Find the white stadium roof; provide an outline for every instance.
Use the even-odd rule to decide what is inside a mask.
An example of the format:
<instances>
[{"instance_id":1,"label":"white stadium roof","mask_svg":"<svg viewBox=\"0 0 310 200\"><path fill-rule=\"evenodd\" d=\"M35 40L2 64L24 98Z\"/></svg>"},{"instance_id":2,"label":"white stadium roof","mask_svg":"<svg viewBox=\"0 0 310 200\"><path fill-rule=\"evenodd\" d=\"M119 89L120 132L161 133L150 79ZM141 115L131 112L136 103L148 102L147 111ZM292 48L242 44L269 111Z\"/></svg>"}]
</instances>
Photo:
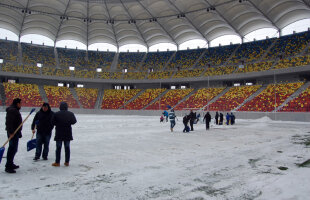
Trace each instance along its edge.
<instances>
[{"instance_id":1,"label":"white stadium roof","mask_svg":"<svg viewBox=\"0 0 310 200\"><path fill-rule=\"evenodd\" d=\"M178 46L187 41L195 39L201 39L207 42L224 35L236 35L242 38L253 31L264 28L273 28L279 31L288 25L302 19L310 18L310 0L0 0L0 28L8 29L20 37L30 34L39 34L52 39L55 43L62 40L76 40L88 46L97 43L108 43L118 47L129 44L139 44L148 47L162 43L170 43Z\"/></svg>"}]
</instances>

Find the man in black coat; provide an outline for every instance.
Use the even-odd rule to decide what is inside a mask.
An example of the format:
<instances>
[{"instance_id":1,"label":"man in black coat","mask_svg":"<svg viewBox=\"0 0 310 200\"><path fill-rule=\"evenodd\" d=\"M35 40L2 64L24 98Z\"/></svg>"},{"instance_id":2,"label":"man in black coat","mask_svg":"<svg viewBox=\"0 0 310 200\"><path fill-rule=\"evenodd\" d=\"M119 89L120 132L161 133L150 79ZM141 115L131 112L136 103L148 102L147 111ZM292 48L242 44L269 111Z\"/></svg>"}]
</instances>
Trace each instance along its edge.
<instances>
[{"instance_id":1,"label":"man in black coat","mask_svg":"<svg viewBox=\"0 0 310 200\"><path fill-rule=\"evenodd\" d=\"M196 114L191 110L189 115L190 119L190 125L191 131L194 131L193 126L194 122L196 118Z\"/></svg>"},{"instance_id":2,"label":"man in black coat","mask_svg":"<svg viewBox=\"0 0 310 200\"><path fill-rule=\"evenodd\" d=\"M206 130L209 130L211 118L211 116L209 112L208 111L204 117L204 119L206 123Z\"/></svg>"},{"instance_id":3,"label":"man in black coat","mask_svg":"<svg viewBox=\"0 0 310 200\"><path fill-rule=\"evenodd\" d=\"M14 132L22 122L22 118L19 110L21 109L21 99L17 98L15 99L14 99L12 104L6 109L6 125L7 137L9 138ZM22 125L20 128L12 138L9 142L9 147L7 153L7 161L5 167L5 171L8 173L16 173L15 169L19 169L19 166L14 164L14 158L18 150L18 146L19 140L22 136L21 129L22 131Z\"/></svg>"},{"instance_id":4,"label":"man in black coat","mask_svg":"<svg viewBox=\"0 0 310 200\"><path fill-rule=\"evenodd\" d=\"M44 147L42 156L43 160L47 160L48 158L49 148L49 144L52 132L53 127L52 123L53 111L51 111L50 105L47 103L43 103L42 107L41 107L40 111L37 112L34 118L31 127L33 135L35 132L35 127L37 130L36 139L37 139L35 156L33 160L37 160L40 159L42 150L42 144Z\"/></svg>"},{"instance_id":5,"label":"man in black coat","mask_svg":"<svg viewBox=\"0 0 310 200\"><path fill-rule=\"evenodd\" d=\"M219 115L217 111L215 116L216 124L217 125L220 123L218 121Z\"/></svg>"},{"instance_id":6,"label":"man in black coat","mask_svg":"<svg viewBox=\"0 0 310 200\"><path fill-rule=\"evenodd\" d=\"M55 163L52 164L52 166L59 167L60 165L62 142L64 142L65 152L65 161L64 165L69 167L70 155L70 141L73 140L72 133L72 129L71 125L75 124L77 122L75 116L72 112L68 111L68 106L66 102L61 102L60 105L60 111L56 112L53 117L52 119L52 123L56 128L55 136L54 140L56 141L56 159Z\"/></svg>"},{"instance_id":7,"label":"man in black coat","mask_svg":"<svg viewBox=\"0 0 310 200\"><path fill-rule=\"evenodd\" d=\"M183 132L189 132L188 121L189 123L190 117L189 115L185 115L183 118L183 122L184 126Z\"/></svg>"},{"instance_id":8,"label":"man in black coat","mask_svg":"<svg viewBox=\"0 0 310 200\"><path fill-rule=\"evenodd\" d=\"M223 121L224 117L222 113L220 113L220 116L219 125L223 125Z\"/></svg>"}]
</instances>

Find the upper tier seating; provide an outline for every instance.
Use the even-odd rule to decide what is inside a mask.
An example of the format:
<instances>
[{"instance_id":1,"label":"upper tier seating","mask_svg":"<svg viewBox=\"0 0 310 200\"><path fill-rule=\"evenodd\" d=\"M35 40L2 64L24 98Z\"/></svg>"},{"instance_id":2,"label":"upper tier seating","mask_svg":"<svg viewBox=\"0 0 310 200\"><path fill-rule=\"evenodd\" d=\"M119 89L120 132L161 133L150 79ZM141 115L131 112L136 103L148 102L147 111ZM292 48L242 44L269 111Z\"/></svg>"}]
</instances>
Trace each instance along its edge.
<instances>
[{"instance_id":1,"label":"upper tier seating","mask_svg":"<svg viewBox=\"0 0 310 200\"><path fill-rule=\"evenodd\" d=\"M255 92L262 86L260 85L256 85L254 86L242 86L234 87L230 88L227 92L214 102L208 106L210 111L230 111L234 109L242 103L250 96Z\"/></svg>"},{"instance_id":2,"label":"upper tier seating","mask_svg":"<svg viewBox=\"0 0 310 200\"><path fill-rule=\"evenodd\" d=\"M124 73L124 75L123 79L137 79L135 80L144 79L146 77L147 73L145 72L126 72L128 73Z\"/></svg>"},{"instance_id":3,"label":"upper tier seating","mask_svg":"<svg viewBox=\"0 0 310 200\"><path fill-rule=\"evenodd\" d=\"M102 109L118 109L120 108L141 91L141 89L120 90L113 89L106 89L108 90L104 90L104 94L102 103L101 108Z\"/></svg>"},{"instance_id":4,"label":"upper tier seating","mask_svg":"<svg viewBox=\"0 0 310 200\"><path fill-rule=\"evenodd\" d=\"M150 79L167 79L171 77L173 73L173 71L162 71L160 72L151 72L149 73L147 78Z\"/></svg>"},{"instance_id":5,"label":"upper tier seating","mask_svg":"<svg viewBox=\"0 0 310 200\"><path fill-rule=\"evenodd\" d=\"M177 71L176 74L174 74L173 78L180 78L195 77L199 77L202 73L205 70L201 68L200 69L184 70Z\"/></svg>"},{"instance_id":6,"label":"upper tier seating","mask_svg":"<svg viewBox=\"0 0 310 200\"><path fill-rule=\"evenodd\" d=\"M53 47L39 46L32 45L23 43L21 44L22 48L23 62L25 63L37 65L35 64L39 63L43 64L43 66L47 65L48 66L56 66L56 60L54 54L54 49Z\"/></svg>"},{"instance_id":7,"label":"upper tier seating","mask_svg":"<svg viewBox=\"0 0 310 200\"><path fill-rule=\"evenodd\" d=\"M69 66L73 66L77 69L83 69L87 68L86 53L86 51L82 50L65 49L61 48L57 48L59 63L60 67L64 67L68 68Z\"/></svg>"},{"instance_id":8,"label":"upper tier seating","mask_svg":"<svg viewBox=\"0 0 310 200\"><path fill-rule=\"evenodd\" d=\"M310 110L310 87L309 87L305 90L298 96L289 102L285 106L281 108L280 112L309 112Z\"/></svg>"},{"instance_id":9,"label":"upper tier seating","mask_svg":"<svg viewBox=\"0 0 310 200\"><path fill-rule=\"evenodd\" d=\"M235 64L239 63L243 61L245 62L249 62L254 61L260 59L263 54L265 53L268 48L274 41L274 39L267 39L269 40L253 41L255 42L244 43L239 47L235 54L228 63L231 64Z\"/></svg>"},{"instance_id":10,"label":"upper tier seating","mask_svg":"<svg viewBox=\"0 0 310 200\"><path fill-rule=\"evenodd\" d=\"M310 55L305 55L307 56L294 57L290 58L282 59L274 66L274 69L279 69L291 67L295 67L309 65L310 63Z\"/></svg>"},{"instance_id":11,"label":"upper tier seating","mask_svg":"<svg viewBox=\"0 0 310 200\"><path fill-rule=\"evenodd\" d=\"M148 52L147 55L142 67L142 70L145 71L146 71L151 68L157 71L158 70L163 70L163 69L165 65L173 54L175 52Z\"/></svg>"},{"instance_id":12,"label":"upper tier seating","mask_svg":"<svg viewBox=\"0 0 310 200\"><path fill-rule=\"evenodd\" d=\"M268 70L272 67L273 63L274 62L269 61L265 62L262 62L250 64L245 65L242 69L240 66L236 72L237 73L238 73L255 72Z\"/></svg>"},{"instance_id":13,"label":"upper tier seating","mask_svg":"<svg viewBox=\"0 0 310 200\"><path fill-rule=\"evenodd\" d=\"M221 66L219 67L213 67L207 68L207 69L204 74L204 76L210 76L221 75L230 74L234 72L235 71L237 67L235 66Z\"/></svg>"},{"instance_id":14,"label":"upper tier seating","mask_svg":"<svg viewBox=\"0 0 310 200\"><path fill-rule=\"evenodd\" d=\"M212 66L216 66L224 64L231 55L238 45L232 45L230 46L218 47L214 47L207 49L204 55L199 61L197 65L199 67L204 67L209 65Z\"/></svg>"},{"instance_id":15,"label":"upper tier seating","mask_svg":"<svg viewBox=\"0 0 310 200\"><path fill-rule=\"evenodd\" d=\"M42 98L40 95L39 89L37 85L33 84L26 84L10 83L4 82L3 84L5 92L6 98L6 103L5 101L6 106L12 105L13 99L18 98L22 99L22 104L20 104L24 107L41 107L43 103Z\"/></svg>"},{"instance_id":16,"label":"upper tier seating","mask_svg":"<svg viewBox=\"0 0 310 200\"><path fill-rule=\"evenodd\" d=\"M140 95L134 100L127 105L126 108L126 109L133 110L140 110L146 106L153 100L156 98L167 89L163 88L158 88L156 89L147 89Z\"/></svg>"},{"instance_id":17,"label":"upper tier seating","mask_svg":"<svg viewBox=\"0 0 310 200\"><path fill-rule=\"evenodd\" d=\"M310 32L302 32L304 33L300 33L292 35L283 36L278 39L275 44L270 50L267 55L265 59L272 59L276 58L280 55L284 57L295 56L301 52L306 46L310 41Z\"/></svg>"},{"instance_id":18,"label":"upper tier seating","mask_svg":"<svg viewBox=\"0 0 310 200\"><path fill-rule=\"evenodd\" d=\"M2 66L2 70L6 72L15 72L29 74L38 74L36 75L40 74L39 68L37 66L27 65L18 65L11 63L7 62L3 65L5 66Z\"/></svg>"},{"instance_id":19,"label":"upper tier seating","mask_svg":"<svg viewBox=\"0 0 310 200\"><path fill-rule=\"evenodd\" d=\"M18 55L18 43L16 42L10 41L0 40L0 59L4 59L6 62L6 60L11 61L17 61Z\"/></svg>"},{"instance_id":20,"label":"upper tier seating","mask_svg":"<svg viewBox=\"0 0 310 200\"><path fill-rule=\"evenodd\" d=\"M305 83L302 82L299 82L295 83L288 83L276 84L276 86L273 84L268 85L268 87L260 93L260 94L250 101L246 103L240 108L239 107L238 111L251 111L266 112L270 112L274 110L275 108L279 106L290 96L300 87Z\"/></svg>"},{"instance_id":21,"label":"upper tier seating","mask_svg":"<svg viewBox=\"0 0 310 200\"><path fill-rule=\"evenodd\" d=\"M72 94L69 89L70 88L64 87L52 86L48 86L44 85L44 89L46 93L47 99L48 97L48 103L49 103L51 107L56 107L58 108L60 104L60 102L65 102L67 103L69 108L79 108L79 106L77 102L74 98Z\"/></svg>"},{"instance_id":22,"label":"upper tier seating","mask_svg":"<svg viewBox=\"0 0 310 200\"><path fill-rule=\"evenodd\" d=\"M177 51L176 55L175 56L169 63L167 67L167 69L184 69L193 67L196 61L204 51L206 49L198 49L196 50L187 50Z\"/></svg>"},{"instance_id":23,"label":"upper tier seating","mask_svg":"<svg viewBox=\"0 0 310 200\"><path fill-rule=\"evenodd\" d=\"M170 90L163 96L158 100L146 108L146 110L159 110L157 109L163 110L167 109L167 107L168 105L172 107L174 106L181 100L191 92L194 90L192 89L173 89L175 90ZM159 105L160 103L160 107Z\"/></svg>"},{"instance_id":24,"label":"upper tier seating","mask_svg":"<svg viewBox=\"0 0 310 200\"><path fill-rule=\"evenodd\" d=\"M88 68L94 70L98 68L102 68L103 71L107 71L110 70L111 65L113 61L115 54L114 52L104 52L88 51Z\"/></svg>"},{"instance_id":25,"label":"upper tier seating","mask_svg":"<svg viewBox=\"0 0 310 200\"><path fill-rule=\"evenodd\" d=\"M174 108L176 109L174 110L182 110L185 108L198 109L202 108L206 105L207 105L209 101L210 101L215 97L221 93L224 89L225 88L202 88L198 90L186 100L182 102Z\"/></svg>"},{"instance_id":26,"label":"upper tier seating","mask_svg":"<svg viewBox=\"0 0 310 200\"><path fill-rule=\"evenodd\" d=\"M98 89L88 88L75 88L79 101L81 104L83 108L90 109L94 109L98 94Z\"/></svg>"},{"instance_id":27,"label":"upper tier seating","mask_svg":"<svg viewBox=\"0 0 310 200\"><path fill-rule=\"evenodd\" d=\"M145 54L146 53L133 53L127 52L129 53L120 53L119 56L118 65L117 67L119 71L125 68L129 71L132 71L139 70L138 68Z\"/></svg>"}]
</instances>

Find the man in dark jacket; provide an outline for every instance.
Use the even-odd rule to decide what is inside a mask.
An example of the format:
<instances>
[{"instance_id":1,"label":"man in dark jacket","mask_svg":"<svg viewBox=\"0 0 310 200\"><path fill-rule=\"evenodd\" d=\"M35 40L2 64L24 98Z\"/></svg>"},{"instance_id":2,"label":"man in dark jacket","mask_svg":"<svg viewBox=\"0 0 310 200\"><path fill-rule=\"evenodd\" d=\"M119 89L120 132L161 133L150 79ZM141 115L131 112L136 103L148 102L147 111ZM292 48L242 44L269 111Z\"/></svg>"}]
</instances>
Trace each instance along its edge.
<instances>
[{"instance_id":1,"label":"man in dark jacket","mask_svg":"<svg viewBox=\"0 0 310 200\"><path fill-rule=\"evenodd\" d=\"M232 112L230 116L231 124L232 126L235 122L235 116Z\"/></svg>"},{"instance_id":2,"label":"man in dark jacket","mask_svg":"<svg viewBox=\"0 0 310 200\"><path fill-rule=\"evenodd\" d=\"M75 116L72 112L68 111L68 106L66 102L61 102L60 105L60 111L56 112L53 117L52 119L52 123L56 128L55 136L54 140L56 141L56 159L55 163L52 164L52 166L59 167L60 165L62 142L64 142L65 152L65 161L64 165L69 167L70 155L70 141L73 140L72 133L72 129L71 125L75 124L77 122Z\"/></svg>"},{"instance_id":3,"label":"man in dark jacket","mask_svg":"<svg viewBox=\"0 0 310 200\"><path fill-rule=\"evenodd\" d=\"M43 160L47 160L48 159L49 145L53 127L52 123L53 111L51 111L50 105L47 103L43 103L42 107L41 107L40 111L37 112L34 118L31 127L33 135L35 132L35 127L37 130L36 139L37 139L35 156L33 160L37 160L40 159L41 154L42 150L42 144L44 147L42 156Z\"/></svg>"},{"instance_id":4,"label":"man in dark jacket","mask_svg":"<svg viewBox=\"0 0 310 200\"><path fill-rule=\"evenodd\" d=\"M217 111L215 115L216 125L218 125L219 124L218 119L219 119L219 115Z\"/></svg>"},{"instance_id":5,"label":"man in dark jacket","mask_svg":"<svg viewBox=\"0 0 310 200\"><path fill-rule=\"evenodd\" d=\"M189 115L190 117L190 125L191 131L194 131L193 125L196 118L196 114L191 110Z\"/></svg>"},{"instance_id":6,"label":"man in dark jacket","mask_svg":"<svg viewBox=\"0 0 310 200\"><path fill-rule=\"evenodd\" d=\"M220 116L219 125L223 125L223 121L224 117L222 113L220 113Z\"/></svg>"},{"instance_id":7,"label":"man in dark jacket","mask_svg":"<svg viewBox=\"0 0 310 200\"><path fill-rule=\"evenodd\" d=\"M12 104L6 109L6 129L8 138L10 137L22 122L22 118L19 110L21 109L21 99L17 98L15 99L14 99ZM5 171L8 173L16 173L15 169L19 169L19 166L14 164L14 158L17 152L19 139L19 138L23 137L21 132L22 128L21 126L20 128L12 138L9 142L9 147L7 153L7 161L5 167Z\"/></svg>"},{"instance_id":8,"label":"man in dark jacket","mask_svg":"<svg viewBox=\"0 0 310 200\"><path fill-rule=\"evenodd\" d=\"M204 117L204 121L206 122L206 130L209 130L211 118L211 116L209 112L208 111Z\"/></svg>"},{"instance_id":9,"label":"man in dark jacket","mask_svg":"<svg viewBox=\"0 0 310 200\"><path fill-rule=\"evenodd\" d=\"M189 130L188 123L190 119L190 116L189 115L185 115L183 118L183 122L184 126L183 132L189 132L190 128Z\"/></svg>"}]
</instances>

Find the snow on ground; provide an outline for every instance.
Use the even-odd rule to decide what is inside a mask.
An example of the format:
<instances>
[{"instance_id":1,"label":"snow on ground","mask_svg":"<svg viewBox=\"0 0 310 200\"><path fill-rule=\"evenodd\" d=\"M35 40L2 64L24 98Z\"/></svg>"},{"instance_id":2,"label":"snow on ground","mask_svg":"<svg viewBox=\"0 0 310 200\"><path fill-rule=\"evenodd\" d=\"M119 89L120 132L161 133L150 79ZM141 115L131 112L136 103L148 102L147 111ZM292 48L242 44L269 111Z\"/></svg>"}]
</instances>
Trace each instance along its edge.
<instances>
[{"instance_id":1,"label":"snow on ground","mask_svg":"<svg viewBox=\"0 0 310 200\"><path fill-rule=\"evenodd\" d=\"M182 133L183 125L180 116L173 133L170 132L169 123L159 124L159 117L90 115L76 115L78 122L73 128L74 140L71 144L71 158L70 167L63 166L64 158L64 149L62 153L61 167L57 168L51 166L55 158L55 142L51 139L49 161L33 161L34 151L26 152L26 143L31 137L30 124L34 116L33 114L23 127L23 137L20 141L19 151L16 156L15 161L20 167L15 175L4 173L5 157L2 161L0 173L0 199L21 199L25 200L46 199L73 199L77 200L94 199L189 199L231 199L235 200L250 199L309 199L310 167L298 167L295 163L302 163L310 158L310 151L302 141L310 139L310 123L269 121L268 117L256 120L237 120L235 126L216 126L212 123L211 130L206 131L203 123L196 124L194 132ZM0 141L4 143L6 139L4 127L5 113L0 113L1 126ZM279 167L286 167L288 170L280 170ZM22 113L24 118L28 113Z\"/></svg>"}]
</instances>

